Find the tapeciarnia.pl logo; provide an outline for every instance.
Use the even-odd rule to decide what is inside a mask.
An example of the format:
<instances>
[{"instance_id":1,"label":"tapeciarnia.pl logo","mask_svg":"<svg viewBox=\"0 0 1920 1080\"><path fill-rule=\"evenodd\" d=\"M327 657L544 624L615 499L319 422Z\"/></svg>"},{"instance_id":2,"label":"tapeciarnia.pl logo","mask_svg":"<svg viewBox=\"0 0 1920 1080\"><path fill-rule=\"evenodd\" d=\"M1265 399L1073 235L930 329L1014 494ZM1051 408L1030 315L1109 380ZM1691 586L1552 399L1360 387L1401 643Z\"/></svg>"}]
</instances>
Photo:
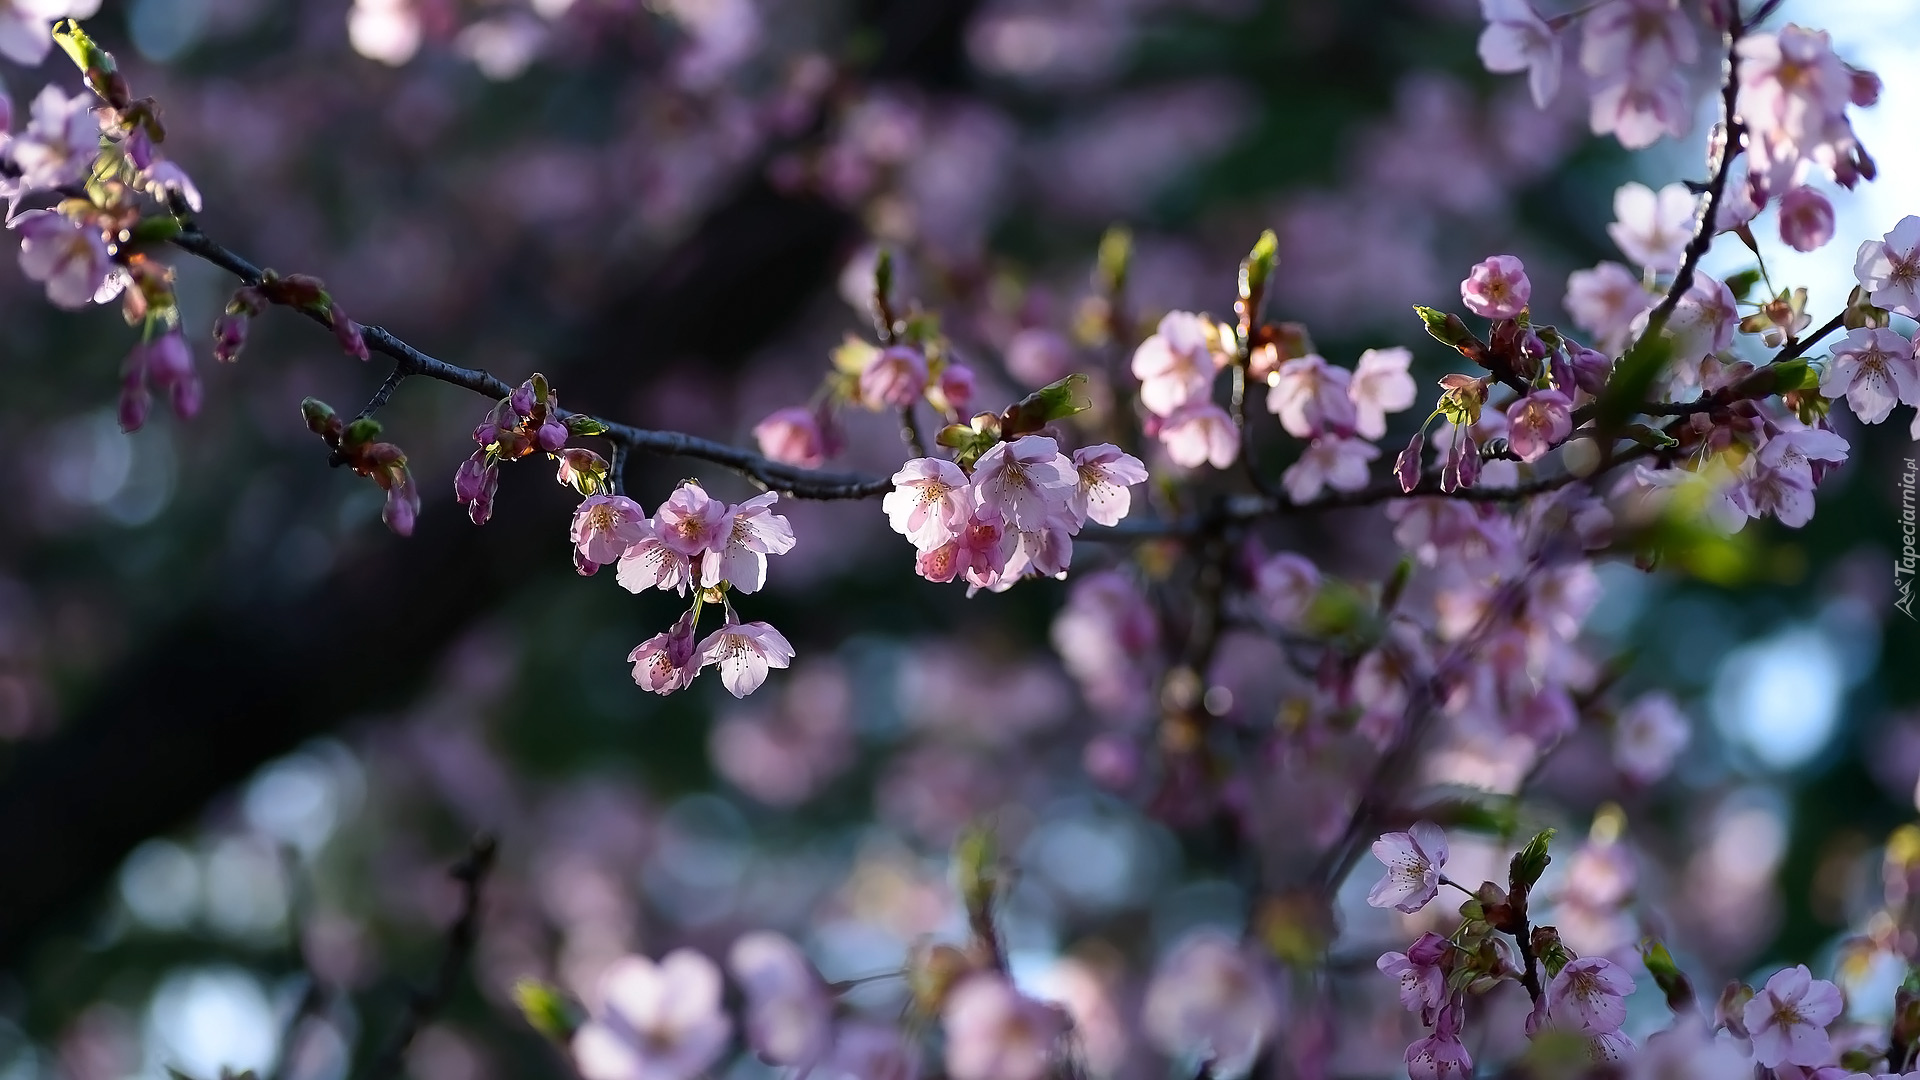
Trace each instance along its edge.
<instances>
[{"instance_id":1,"label":"tapeciarnia.pl logo","mask_svg":"<svg viewBox=\"0 0 1920 1080\"><path fill-rule=\"evenodd\" d=\"M1901 476L1901 513L1902 551L1895 564L1896 580L1896 607L1911 619L1916 618L1913 604L1916 569L1920 556L1916 551L1916 512L1915 495L1916 473L1920 473L1914 458L1903 459L1904 470Z\"/></svg>"}]
</instances>

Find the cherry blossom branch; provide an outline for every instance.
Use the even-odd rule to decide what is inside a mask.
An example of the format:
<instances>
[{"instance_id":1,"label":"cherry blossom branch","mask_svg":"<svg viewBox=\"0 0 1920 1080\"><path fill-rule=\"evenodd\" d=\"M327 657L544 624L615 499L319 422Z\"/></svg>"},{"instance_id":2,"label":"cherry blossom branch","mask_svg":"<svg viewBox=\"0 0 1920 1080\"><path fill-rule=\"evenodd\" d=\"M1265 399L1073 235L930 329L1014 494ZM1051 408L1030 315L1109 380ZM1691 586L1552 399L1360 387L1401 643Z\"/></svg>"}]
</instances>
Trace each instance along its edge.
<instances>
[{"instance_id":1,"label":"cherry blossom branch","mask_svg":"<svg viewBox=\"0 0 1920 1080\"><path fill-rule=\"evenodd\" d=\"M1730 13L1729 28L1723 36L1723 45L1726 56L1721 92L1722 116L1721 123L1722 135L1717 144L1711 178L1706 188L1706 197L1678 270L1665 295L1651 313L1640 339L1653 340L1663 331L1681 299L1692 286L1700 262L1710 248L1716 235L1719 212L1729 180L1733 161L1741 151L1740 142L1745 129L1736 117L1736 103L1739 85L1737 74L1737 46L1745 26L1736 9Z\"/></svg>"},{"instance_id":2,"label":"cherry blossom branch","mask_svg":"<svg viewBox=\"0 0 1920 1080\"><path fill-rule=\"evenodd\" d=\"M1474 655L1485 636L1493 629L1497 613L1513 609L1523 595L1524 578L1506 584L1488 604L1478 623L1432 672L1410 689L1408 704L1403 709L1401 738L1379 758L1367 780L1341 837L1325 851L1309 880L1322 896L1330 896L1361 856L1366 838L1375 832L1403 778L1417 760L1419 748L1437 710L1442 685L1456 667Z\"/></svg>"},{"instance_id":3,"label":"cherry blossom branch","mask_svg":"<svg viewBox=\"0 0 1920 1080\"><path fill-rule=\"evenodd\" d=\"M663 455L704 460L729 468L767 489L802 498L823 500L862 499L879 496L893 488L890 479L799 468L777 462L751 451L679 432L645 429L592 417L607 428L603 435L616 446ZM489 372L457 366L425 354L379 326L362 326L359 332L367 350L393 358L396 366L366 412L379 408L400 382L416 375L459 387L492 399L508 397L514 388ZM265 270L208 236L190 223L170 242L180 249L224 269L251 287L265 280ZM332 330L334 318L322 308L306 307L299 310L311 320ZM566 410L559 410L560 418L581 414Z\"/></svg>"},{"instance_id":4,"label":"cherry blossom branch","mask_svg":"<svg viewBox=\"0 0 1920 1080\"><path fill-rule=\"evenodd\" d=\"M1740 392L1737 385L1712 392L1688 402L1649 402L1634 410L1637 414L1667 417L1683 417L1705 412L1712 412L1740 400L1770 396L1770 387L1763 392ZM1784 346L1765 364L1755 369L1755 375L1799 358L1826 337L1844 328L1846 315L1843 310L1807 336L1798 338ZM1573 413L1573 424L1577 428L1593 418L1598 412L1598 402L1590 402Z\"/></svg>"},{"instance_id":5,"label":"cherry blossom branch","mask_svg":"<svg viewBox=\"0 0 1920 1080\"><path fill-rule=\"evenodd\" d=\"M452 869L451 874L462 886L461 911L446 933L446 943L433 984L428 991L411 991L405 1017L371 1070L374 1080L397 1076L400 1072L406 1052L419 1032L449 1004L476 944L483 887L497 855L496 841L490 836L483 835L475 840L467 855Z\"/></svg>"}]
</instances>

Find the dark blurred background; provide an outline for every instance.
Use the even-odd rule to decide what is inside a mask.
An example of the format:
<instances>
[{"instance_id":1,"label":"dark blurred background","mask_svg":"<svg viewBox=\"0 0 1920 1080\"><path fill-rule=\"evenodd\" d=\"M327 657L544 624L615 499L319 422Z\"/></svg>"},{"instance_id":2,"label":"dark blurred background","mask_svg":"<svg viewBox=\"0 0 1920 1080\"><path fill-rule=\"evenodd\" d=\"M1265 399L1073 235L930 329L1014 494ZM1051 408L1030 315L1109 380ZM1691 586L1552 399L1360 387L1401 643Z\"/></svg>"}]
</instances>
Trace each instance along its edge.
<instances>
[{"instance_id":1,"label":"dark blurred background","mask_svg":"<svg viewBox=\"0 0 1920 1080\"><path fill-rule=\"evenodd\" d=\"M709 679L667 700L633 686L623 657L675 615L670 601L573 574L565 532L573 498L534 461L507 466L494 521L474 528L451 497L451 477L489 403L446 385L407 383L382 417L427 493L417 536L403 541L379 527L379 491L327 462L296 410L306 394L355 410L386 372L342 357L324 332L279 312L260 320L239 364L213 369L207 333L233 282L182 255L179 294L208 390L202 418L121 435L113 416L118 370L134 335L107 310L56 313L8 259L0 269L6 520L0 534L0 1075L96 1078L277 1067L287 1018L315 979L326 991L284 1074L333 1079L373 1053L432 964L458 895L445 872L481 830L501 838L473 981L420 1037L408 1071L426 1080L566 1073L509 1004L514 979L534 975L578 991L614 956L690 942L714 950L757 925L794 932L832 978L896 967L906 942L956 925L943 854L962 823L994 811L1025 874L1007 915L1018 975L1059 995L1136 999L1139 958L1187 926L1234 919L1248 901L1167 830L1084 781L1080 752L1093 722L1048 642L1066 587L1048 582L975 599L920 581L875 504L785 505L800 538L752 609L792 639L800 658L744 703ZM1304 323L1336 364L1371 346L1412 345L1423 388L1449 368L1407 305L1452 303L1467 266L1496 251L1526 259L1541 319L1554 318L1567 273L1617 255L1604 230L1618 183L1698 178L1705 129L1637 157L1587 135L1582 93L1535 110L1520 82L1478 68L1474 3L1190 0L355 0L106 0L87 25L166 111L169 150L205 192L204 229L262 265L320 275L348 310L442 358L518 380L543 370L566 406L739 443L772 408L806 401L843 334L866 332L861 295L876 243L898 251L907 294L938 310L990 408L1072 369L1093 373L1098 400L1161 311L1230 311L1236 262L1263 227L1282 238L1272 312ZM1696 722L1675 783L1625 798L1557 765L1537 785L1575 836L1601 804L1623 800L1644 899L1712 987L1767 960L1819 957L1872 906L1886 832L1913 817L1920 770L1920 631L1891 607L1901 459L1916 454L1901 418L1863 431L1805 530L1753 525L1715 580L1608 565L1589 632L1597 655L1632 654L1626 688L1669 688ZM1884 176L1842 207L1839 242L1772 271L1811 288L1819 322L1851 287L1851 245L1920 206L1920 160L1889 120L1916 97L1913 10L1838 12L1807 2L1802 13L1888 82L1878 113L1857 123ZM1267 539L1363 577L1393 564L1390 526L1359 511L1290 526ZM1101 232L1118 222L1135 235L1123 342L1104 339L1089 276ZM650 509L684 476L741 499L745 483L697 462L638 459L627 482ZM875 473L900 457L890 424L855 416L844 464ZM1360 907L1344 938L1365 969L1399 931ZM4 74L18 112L45 81L78 82L61 58ZM1116 1021L1093 1070L1138 1075ZM1349 1050L1340 1072L1389 1072L1398 1046ZM1075 572L1133 558L1127 549L1081 545Z\"/></svg>"}]
</instances>

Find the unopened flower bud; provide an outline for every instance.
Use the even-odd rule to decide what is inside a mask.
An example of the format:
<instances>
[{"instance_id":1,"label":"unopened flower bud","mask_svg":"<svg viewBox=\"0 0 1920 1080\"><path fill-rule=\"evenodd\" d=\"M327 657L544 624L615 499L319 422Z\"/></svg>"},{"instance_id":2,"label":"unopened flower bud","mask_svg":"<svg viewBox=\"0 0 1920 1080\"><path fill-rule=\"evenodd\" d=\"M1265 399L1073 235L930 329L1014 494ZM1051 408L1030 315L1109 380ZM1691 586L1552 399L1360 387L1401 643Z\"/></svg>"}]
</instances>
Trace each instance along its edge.
<instances>
[{"instance_id":1,"label":"unopened flower bud","mask_svg":"<svg viewBox=\"0 0 1920 1080\"><path fill-rule=\"evenodd\" d=\"M247 315L225 312L216 319L213 328L214 347L213 354L216 362L231 363L237 360L246 341L250 320Z\"/></svg>"},{"instance_id":2,"label":"unopened flower bud","mask_svg":"<svg viewBox=\"0 0 1920 1080\"><path fill-rule=\"evenodd\" d=\"M1396 459L1394 470L1395 476L1403 492L1411 493L1419 483L1422 469L1422 457L1424 446L1424 432L1416 432L1406 447Z\"/></svg>"},{"instance_id":3,"label":"unopened flower bud","mask_svg":"<svg viewBox=\"0 0 1920 1080\"><path fill-rule=\"evenodd\" d=\"M363 362L370 360L370 354L362 333L362 327L347 315L337 302L332 305L331 314L331 327L338 342L346 353Z\"/></svg>"}]
</instances>

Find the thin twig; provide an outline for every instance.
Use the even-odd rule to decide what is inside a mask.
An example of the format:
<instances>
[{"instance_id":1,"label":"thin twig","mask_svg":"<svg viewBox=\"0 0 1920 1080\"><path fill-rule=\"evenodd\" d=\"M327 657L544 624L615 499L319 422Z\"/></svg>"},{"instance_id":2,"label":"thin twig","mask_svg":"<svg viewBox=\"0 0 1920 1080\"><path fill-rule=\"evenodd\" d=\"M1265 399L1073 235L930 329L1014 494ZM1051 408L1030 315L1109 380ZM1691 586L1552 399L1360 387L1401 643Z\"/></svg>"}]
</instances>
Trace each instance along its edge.
<instances>
[{"instance_id":1,"label":"thin twig","mask_svg":"<svg viewBox=\"0 0 1920 1080\"><path fill-rule=\"evenodd\" d=\"M649 430L592 417L606 426L605 437L632 450L705 460L732 469L765 488L802 498L829 500L873 498L892 489L889 479L804 469L776 462L751 451L677 432ZM361 326L362 338L369 350L393 358L407 374L423 376L496 399L510 396L513 387L487 371L460 367L425 354L379 326ZM228 271L250 286L263 281L264 270L191 226L171 240L174 245ZM302 313L318 324L331 327L331 316L316 308L302 308ZM583 414L561 409L560 418Z\"/></svg>"},{"instance_id":2,"label":"thin twig","mask_svg":"<svg viewBox=\"0 0 1920 1080\"><path fill-rule=\"evenodd\" d=\"M1744 128L1736 116L1736 102L1738 90L1736 47L1744 29L1736 14L1723 38L1726 58L1722 86L1722 130L1725 136L1720 140L1705 199L1679 268L1665 295L1649 316L1642 339L1654 339L1663 331L1684 294L1691 288L1700 262L1710 248L1717 233L1717 219L1729 180L1733 161L1740 154Z\"/></svg>"},{"instance_id":3,"label":"thin twig","mask_svg":"<svg viewBox=\"0 0 1920 1080\"><path fill-rule=\"evenodd\" d=\"M484 835L475 840L468 854L451 870L451 876L460 883L462 890L461 909L456 919L448 928L440 963L433 982L427 990L410 992L406 1014L375 1063L370 1074L373 1080L384 1080L399 1074L407 1051L417 1035L449 1005L477 941L483 886L498 851L493 837Z\"/></svg>"},{"instance_id":4,"label":"thin twig","mask_svg":"<svg viewBox=\"0 0 1920 1080\"><path fill-rule=\"evenodd\" d=\"M407 363L397 360L393 370L377 389L359 415L360 418L370 417L387 404L398 387L410 374Z\"/></svg>"}]
</instances>

